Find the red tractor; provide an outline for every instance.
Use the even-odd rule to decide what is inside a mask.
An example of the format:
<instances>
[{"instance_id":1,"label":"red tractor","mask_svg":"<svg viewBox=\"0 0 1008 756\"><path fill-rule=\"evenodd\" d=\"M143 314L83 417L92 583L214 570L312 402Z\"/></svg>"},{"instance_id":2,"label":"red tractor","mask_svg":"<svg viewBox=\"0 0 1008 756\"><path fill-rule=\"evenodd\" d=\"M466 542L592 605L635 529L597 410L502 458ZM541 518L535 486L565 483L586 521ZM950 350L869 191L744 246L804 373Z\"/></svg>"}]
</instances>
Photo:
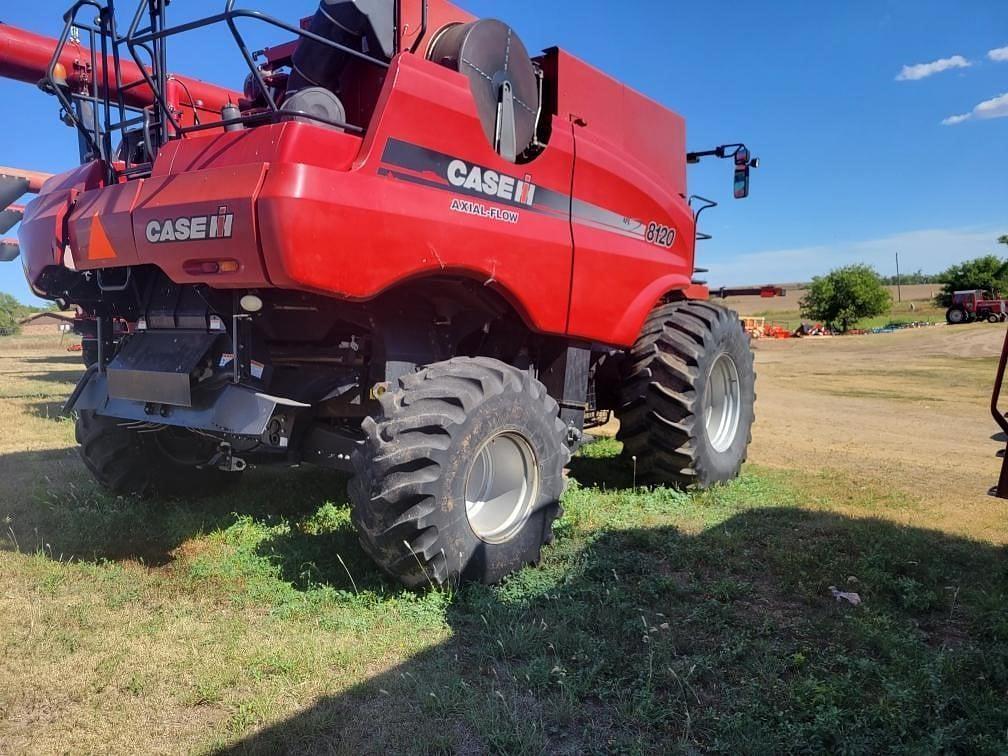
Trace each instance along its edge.
<instances>
[{"instance_id":1,"label":"red tractor","mask_svg":"<svg viewBox=\"0 0 1008 756\"><path fill-rule=\"evenodd\" d=\"M954 291L952 304L947 311L946 316L947 321L950 325L954 325L984 320L992 323L1005 322L1008 318L1008 303L997 294L992 296L990 292L981 290Z\"/></svg>"},{"instance_id":2,"label":"red tractor","mask_svg":"<svg viewBox=\"0 0 1008 756\"><path fill-rule=\"evenodd\" d=\"M120 494L196 495L231 481L250 464L320 464L352 473L349 495L362 546L384 570L410 586L465 580L493 582L538 559L560 513L565 467L596 411L615 411L626 455L648 483L705 487L735 478L747 454L754 403L753 356L736 314L712 303L695 266L696 219L687 190L687 165L709 156L733 160L736 198L747 197L753 158L741 143L688 154L683 118L556 47L533 57L506 23L475 18L445 0L324 0L313 18L292 24L228 3L221 14L171 27L166 21L167 0L141 0L129 24L118 25L111 0L82 0L70 8L59 44L0 25L0 75L28 78L38 72L79 135L83 164L50 180L26 210L19 237L27 279L37 295L80 308L95 321L96 359L69 400L84 461L99 483ZM165 66L167 43L190 30L222 25L250 69L243 88L233 91L170 74ZM251 53L242 34L243 23L269 24L291 37L285 44Z\"/></svg>"}]
</instances>

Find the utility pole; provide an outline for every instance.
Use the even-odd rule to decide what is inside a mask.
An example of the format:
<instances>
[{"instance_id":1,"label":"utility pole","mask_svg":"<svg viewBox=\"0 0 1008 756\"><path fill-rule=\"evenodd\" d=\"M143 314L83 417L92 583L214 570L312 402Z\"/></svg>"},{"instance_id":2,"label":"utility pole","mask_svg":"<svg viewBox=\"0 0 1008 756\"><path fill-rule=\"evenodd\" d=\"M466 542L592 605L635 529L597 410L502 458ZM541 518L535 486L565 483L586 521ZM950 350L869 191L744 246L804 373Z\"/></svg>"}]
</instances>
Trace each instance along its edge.
<instances>
[{"instance_id":1,"label":"utility pole","mask_svg":"<svg viewBox=\"0 0 1008 756\"><path fill-rule=\"evenodd\" d=\"M899 263L899 254L897 250L896 255L896 276L898 296L898 302L901 303L901 281Z\"/></svg>"}]
</instances>

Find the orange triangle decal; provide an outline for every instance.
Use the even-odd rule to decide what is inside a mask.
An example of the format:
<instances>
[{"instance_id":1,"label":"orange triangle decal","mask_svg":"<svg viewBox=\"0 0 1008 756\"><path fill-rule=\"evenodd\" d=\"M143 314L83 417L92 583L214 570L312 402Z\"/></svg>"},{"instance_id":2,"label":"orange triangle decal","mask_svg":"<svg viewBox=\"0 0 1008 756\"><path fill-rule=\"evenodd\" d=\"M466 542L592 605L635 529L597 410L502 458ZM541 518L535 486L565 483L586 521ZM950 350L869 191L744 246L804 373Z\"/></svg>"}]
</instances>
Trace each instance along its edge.
<instances>
[{"instance_id":1,"label":"orange triangle decal","mask_svg":"<svg viewBox=\"0 0 1008 756\"><path fill-rule=\"evenodd\" d=\"M88 246L88 260L104 260L115 259L117 256L111 244L100 220L100 215L95 215L92 220L90 238Z\"/></svg>"}]
</instances>

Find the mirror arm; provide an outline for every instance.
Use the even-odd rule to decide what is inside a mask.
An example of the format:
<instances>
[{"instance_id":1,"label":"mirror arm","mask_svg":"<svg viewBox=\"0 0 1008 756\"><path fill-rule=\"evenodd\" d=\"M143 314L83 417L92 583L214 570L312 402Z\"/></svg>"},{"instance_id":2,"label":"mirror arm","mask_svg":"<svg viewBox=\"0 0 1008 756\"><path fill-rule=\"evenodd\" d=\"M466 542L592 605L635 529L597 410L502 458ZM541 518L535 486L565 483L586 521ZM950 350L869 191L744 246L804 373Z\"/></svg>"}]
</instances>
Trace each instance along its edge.
<instances>
[{"instance_id":1,"label":"mirror arm","mask_svg":"<svg viewBox=\"0 0 1008 756\"><path fill-rule=\"evenodd\" d=\"M687 153L687 164L698 164L703 157L716 157L720 159L733 158L738 151L745 148L744 144L736 144L722 145L710 150Z\"/></svg>"}]
</instances>

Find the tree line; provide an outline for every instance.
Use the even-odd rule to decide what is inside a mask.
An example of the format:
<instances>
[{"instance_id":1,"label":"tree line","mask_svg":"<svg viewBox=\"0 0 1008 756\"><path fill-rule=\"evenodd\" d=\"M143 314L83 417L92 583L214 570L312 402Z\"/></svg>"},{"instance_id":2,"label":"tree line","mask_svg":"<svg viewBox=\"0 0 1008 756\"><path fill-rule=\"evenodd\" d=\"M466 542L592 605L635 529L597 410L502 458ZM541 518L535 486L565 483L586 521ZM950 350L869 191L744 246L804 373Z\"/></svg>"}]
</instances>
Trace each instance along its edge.
<instances>
[{"instance_id":1,"label":"tree line","mask_svg":"<svg viewBox=\"0 0 1008 756\"><path fill-rule=\"evenodd\" d=\"M800 306L803 317L819 321L836 330L847 332L861 320L885 314L892 306L892 294L884 287L896 285L897 277L882 277L870 265L858 264L835 269L825 276L814 278ZM925 274L921 271L899 277L899 283L906 285L927 283L941 284L942 288L934 299L940 307L950 307L955 291L981 290L1008 296L1008 261L993 253L955 265L938 274ZM1008 234L998 238L998 243L1008 245Z\"/></svg>"},{"instance_id":2,"label":"tree line","mask_svg":"<svg viewBox=\"0 0 1008 756\"><path fill-rule=\"evenodd\" d=\"M32 314L44 311L46 308L33 307L23 304L10 294L0 292L0 336L15 335L20 331L20 321Z\"/></svg>"}]
</instances>

